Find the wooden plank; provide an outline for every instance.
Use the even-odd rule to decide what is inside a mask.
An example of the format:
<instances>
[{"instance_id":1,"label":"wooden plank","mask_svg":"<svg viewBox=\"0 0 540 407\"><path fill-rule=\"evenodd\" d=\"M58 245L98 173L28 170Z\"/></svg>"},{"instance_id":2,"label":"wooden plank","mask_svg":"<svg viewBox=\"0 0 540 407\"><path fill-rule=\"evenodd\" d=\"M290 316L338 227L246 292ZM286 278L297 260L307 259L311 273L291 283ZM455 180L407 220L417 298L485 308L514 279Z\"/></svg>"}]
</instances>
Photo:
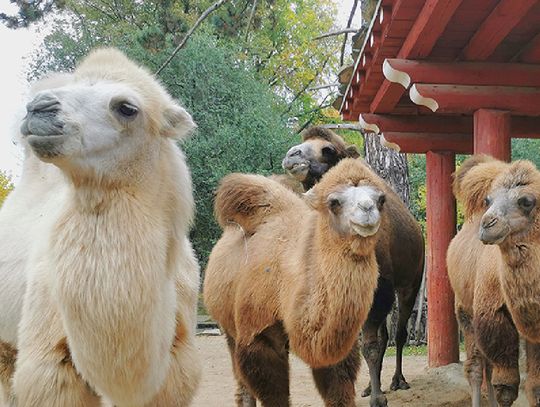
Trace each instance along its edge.
<instances>
[{"instance_id":1,"label":"wooden plank","mask_svg":"<svg viewBox=\"0 0 540 407\"><path fill-rule=\"evenodd\" d=\"M509 162L511 158L511 117L509 112L505 111L485 109L480 109L474 113L474 154L485 154L490 155L498 159Z\"/></svg>"},{"instance_id":2,"label":"wooden plank","mask_svg":"<svg viewBox=\"0 0 540 407\"><path fill-rule=\"evenodd\" d=\"M540 65L534 64L471 62L461 62L443 63L418 61L403 59L386 59L383 66L383 72L386 78L392 82L401 84L403 88L408 88L411 83L431 83L444 84L467 85L512 86L540 87Z\"/></svg>"},{"instance_id":3,"label":"wooden plank","mask_svg":"<svg viewBox=\"0 0 540 407\"><path fill-rule=\"evenodd\" d=\"M414 103L428 107L431 111L441 113L451 113L470 114L475 111L483 108L503 110L507 110L517 115L540 116L540 88L536 87L481 86L420 84L414 84L410 90L410 98Z\"/></svg>"},{"instance_id":4,"label":"wooden plank","mask_svg":"<svg viewBox=\"0 0 540 407\"><path fill-rule=\"evenodd\" d=\"M427 194L426 215L428 248L427 253L427 277L428 313L428 367L438 367L459 361L458 328L454 312L454 296L448 277L446 265L446 254L448 246L456 231L456 206L452 191L452 174L455 170L455 154L447 152L435 152L429 151L426 156L426 189Z\"/></svg>"},{"instance_id":5,"label":"wooden plank","mask_svg":"<svg viewBox=\"0 0 540 407\"><path fill-rule=\"evenodd\" d=\"M403 132L383 132L382 134L386 142L399 146L399 151L405 153L415 153L424 154L430 151L451 151L460 154L472 154L473 150L473 138L471 134L451 134L429 133Z\"/></svg>"},{"instance_id":6,"label":"wooden plank","mask_svg":"<svg viewBox=\"0 0 540 407\"><path fill-rule=\"evenodd\" d=\"M353 120L358 119L359 125L367 131L386 134L394 132L409 133L450 134L461 134L472 135L474 130L473 116L450 116L432 115L428 116L410 115L393 115L363 113ZM520 116L512 116L511 123L511 136L514 138L540 138L540 117Z\"/></svg>"},{"instance_id":7,"label":"wooden plank","mask_svg":"<svg viewBox=\"0 0 540 407\"><path fill-rule=\"evenodd\" d=\"M463 0L427 0L411 28L398 54L398 58L423 58L429 55L438 39L443 32L455 11ZM384 113L391 112L398 102L405 91L405 89L395 85L392 81L384 80L380 88L374 98L371 107L371 112Z\"/></svg>"},{"instance_id":8,"label":"wooden plank","mask_svg":"<svg viewBox=\"0 0 540 407\"><path fill-rule=\"evenodd\" d=\"M434 133L445 134L459 133L472 135L473 129L473 120L471 116L452 116L442 117L437 115L427 116L412 116L373 114L361 114L359 118L359 125L369 131L380 133L398 132L413 133Z\"/></svg>"},{"instance_id":9,"label":"wooden plank","mask_svg":"<svg viewBox=\"0 0 540 407\"><path fill-rule=\"evenodd\" d=\"M512 59L513 60L518 60L522 62L529 63L536 63L536 64L540 63L540 32L534 38L523 47Z\"/></svg>"},{"instance_id":10,"label":"wooden plank","mask_svg":"<svg viewBox=\"0 0 540 407\"><path fill-rule=\"evenodd\" d=\"M528 12L530 8L536 4L537 0L501 0L490 14L481 25L462 52L462 59L470 61L482 61L487 59L504 39Z\"/></svg>"}]
</instances>

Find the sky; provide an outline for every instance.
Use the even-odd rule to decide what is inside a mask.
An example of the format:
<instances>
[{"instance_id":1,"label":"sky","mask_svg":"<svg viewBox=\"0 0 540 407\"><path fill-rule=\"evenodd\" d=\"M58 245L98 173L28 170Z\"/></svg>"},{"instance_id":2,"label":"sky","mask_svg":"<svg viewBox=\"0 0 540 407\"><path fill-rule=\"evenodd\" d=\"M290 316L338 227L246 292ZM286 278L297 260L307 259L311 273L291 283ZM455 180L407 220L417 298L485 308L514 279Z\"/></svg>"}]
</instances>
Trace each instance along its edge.
<instances>
[{"instance_id":1,"label":"sky","mask_svg":"<svg viewBox=\"0 0 540 407\"><path fill-rule=\"evenodd\" d=\"M42 35L37 32L35 28L11 30L0 24L0 49L2 57L1 63L0 90L0 170L12 175L16 184L20 176L22 168L22 153L12 140L16 123L17 113L24 109L28 84L26 77L26 68L33 52L41 45ZM340 27L345 27L353 1L354 0L334 0L338 5L338 14L337 19ZM9 0L0 0L0 11L9 14L14 14L17 9ZM360 14L358 9L352 27L358 27L360 23Z\"/></svg>"}]
</instances>

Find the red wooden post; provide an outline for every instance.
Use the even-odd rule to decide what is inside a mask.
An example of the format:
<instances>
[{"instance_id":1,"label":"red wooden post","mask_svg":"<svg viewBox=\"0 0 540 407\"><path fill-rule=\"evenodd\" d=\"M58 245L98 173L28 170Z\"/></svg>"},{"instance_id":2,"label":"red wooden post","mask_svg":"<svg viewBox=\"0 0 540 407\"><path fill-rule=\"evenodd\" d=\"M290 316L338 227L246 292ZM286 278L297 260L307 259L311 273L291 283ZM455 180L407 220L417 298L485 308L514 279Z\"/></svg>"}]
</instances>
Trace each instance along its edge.
<instances>
[{"instance_id":1,"label":"red wooden post","mask_svg":"<svg viewBox=\"0 0 540 407\"><path fill-rule=\"evenodd\" d=\"M480 109L474 112L474 153L477 154L481 153L490 155L498 159L505 161L510 161L511 155L511 117L509 112L489 109Z\"/></svg>"},{"instance_id":2,"label":"red wooden post","mask_svg":"<svg viewBox=\"0 0 540 407\"><path fill-rule=\"evenodd\" d=\"M427 268L428 310L428 363L430 367L438 367L459 361L458 328L454 312L454 295L449 282L446 265L446 254L448 246L456 231L456 208L451 186L452 180L451 175L455 169L455 152L437 152L429 151L426 155L427 193L427 237L428 245Z\"/></svg>"}]
</instances>

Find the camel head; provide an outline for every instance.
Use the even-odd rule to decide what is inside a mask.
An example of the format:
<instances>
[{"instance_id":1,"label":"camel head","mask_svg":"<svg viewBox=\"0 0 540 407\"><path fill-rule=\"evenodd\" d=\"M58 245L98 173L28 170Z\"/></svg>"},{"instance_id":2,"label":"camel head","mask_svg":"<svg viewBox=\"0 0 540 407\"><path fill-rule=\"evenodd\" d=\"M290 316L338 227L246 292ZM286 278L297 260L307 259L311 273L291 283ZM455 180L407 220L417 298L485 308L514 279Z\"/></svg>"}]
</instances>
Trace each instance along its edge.
<instances>
[{"instance_id":1,"label":"camel head","mask_svg":"<svg viewBox=\"0 0 540 407\"><path fill-rule=\"evenodd\" d=\"M536 229L537 205L540 200L540 173L532 163L527 161L517 161L511 164L506 164L505 168L493 181L489 192L485 200L486 211L482 217L479 232L480 240L486 244L500 244L506 241L522 238L531 231Z\"/></svg>"},{"instance_id":2,"label":"camel head","mask_svg":"<svg viewBox=\"0 0 540 407\"><path fill-rule=\"evenodd\" d=\"M322 127L315 126L308 129L302 134L303 143L292 147L287 153L282 162L282 167L299 181L303 183L306 189L310 188L331 168L344 158L349 157L356 158L360 156L355 146L347 146L342 138L330 130Z\"/></svg>"},{"instance_id":3,"label":"camel head","mask_svg":"<svg viewBox=\"0 0 540 407\"><path fill-rule=\"evenodd\" d=\"M69 174L87 174L96 179L130 176L131 162L141 159L150 166L152 160L159 161L159 148L164 138L179 138L189 133L195 126L189 114L173 100L151 74L136 65L117 49L98 49L87 56L72 74L65 75L60 83L56 82L50 87L42 86L27 106L27 114L21 125L22 138L39 159L56 165Z\"/></svg>"},{"instance_id":4,"label":"camel head","mask_svg":"<svg viewBox=\"0 0 540 407\"><path fill-rule=\"evenodd\" d=\"M384 204L386 199L384 188L362 161L353 159L345 159L329 171L316 186L306 193L306 201L323 215L329 219L330 226L341 236L360 237L364 238L376 235L381 225Z\"/></svg>"}]
</instances>

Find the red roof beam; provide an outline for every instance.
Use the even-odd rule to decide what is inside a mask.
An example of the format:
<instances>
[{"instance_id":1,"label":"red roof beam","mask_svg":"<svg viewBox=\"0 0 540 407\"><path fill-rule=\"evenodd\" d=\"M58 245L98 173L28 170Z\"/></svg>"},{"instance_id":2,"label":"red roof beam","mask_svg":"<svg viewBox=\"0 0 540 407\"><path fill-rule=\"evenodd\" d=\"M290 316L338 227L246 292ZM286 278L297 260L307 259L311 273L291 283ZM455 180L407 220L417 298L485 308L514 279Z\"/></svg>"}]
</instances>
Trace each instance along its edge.
<instances>
[{"instance_id":1,"label":"red roof beam","mask_svg":"<svg viewBox=\"0 0 540 407\"><path fill-rule=\"evenodd\" d=\"M461 154L472 154L473 150L473 138L471 134L439 134L399 132L386 132L381 135L384 144L391 148L399 149L400 152L407 153L426 153L429 151L450 151Z\"/></svg>"},{"instance_id":2,"label":"red roof beam","mask_svg":"<svg viewBox=\"0 0 540 407\"><path fill-rule=\"evenodd\" d=\"M527 13L537 2L537 0L501 0L478 29L462 52L462 59L467 60L482 61L487 59L495 50L504 39L516 26Z\"/></svg>"},{"instance_id":3,"label":"red roof beam","mask_svg":"<svg viewBox=\"0 0 540 407\"><path fill-rule=\"evenodd\" d=\"M385 115L364 113L359 115L358 120L360 126L367 131L378 133L385 133L399 132L408 133L465 134L472 135L474 127L472 116L417 116L395 115ZM513 138L540 138L540 117L512 116L511 121L511 134Z\"/></svg>"},{"instance_id":4,"label":"red roof beam","mask_svg":"<svg viewBox=\"0 0 540 407\"><path fill-rule=\"evenodd\" d=\"M535 116L540 116L540 87L481 86L422 84L413 84L410 90L410 98L416 104L427 107L434 112L443 113L451 113L470 114L479 109L492 109L507 110L516 115Z\"/></svg>"},{"instance_id":5,"label":"red roof beam","mask_svg":"<svg viewBox=\"0 0 540 407\"><path fill-rule=\"evenodd\" d=\"M540 63L540 33L539 33L520 50L512 59L512 61L518 60L522 62L529 63Z\"/></svg>"},{"instance_id":6,"label":"red roof beam","mask_svg":"<svg viewBox=\"0 0 540 407\"><path fill-rule=\"evenodd\" d=\"M427 83L469 85L515 86L540 87L540 65L532 64L471 62L440 63L408 60L404 59L386 59L383 65L383 71L385 76L389 81L401 84L404 89L408 88L411 83Z\"/></svg>"},{"instance_id":7,"label":"red roof beam","mask_svg":"<svg viewBox=\"0 0 540 407\"><path fill-rule=\"evenodd\" d=\"M398 54L398 58L422 58L428 56L456 10L463 0L427 0L410 31ZM390 112L395 107L405 90L388 80L384 80L383 84L377 93L370 107L372 112Z\"/></svg>"}]
</instances>

